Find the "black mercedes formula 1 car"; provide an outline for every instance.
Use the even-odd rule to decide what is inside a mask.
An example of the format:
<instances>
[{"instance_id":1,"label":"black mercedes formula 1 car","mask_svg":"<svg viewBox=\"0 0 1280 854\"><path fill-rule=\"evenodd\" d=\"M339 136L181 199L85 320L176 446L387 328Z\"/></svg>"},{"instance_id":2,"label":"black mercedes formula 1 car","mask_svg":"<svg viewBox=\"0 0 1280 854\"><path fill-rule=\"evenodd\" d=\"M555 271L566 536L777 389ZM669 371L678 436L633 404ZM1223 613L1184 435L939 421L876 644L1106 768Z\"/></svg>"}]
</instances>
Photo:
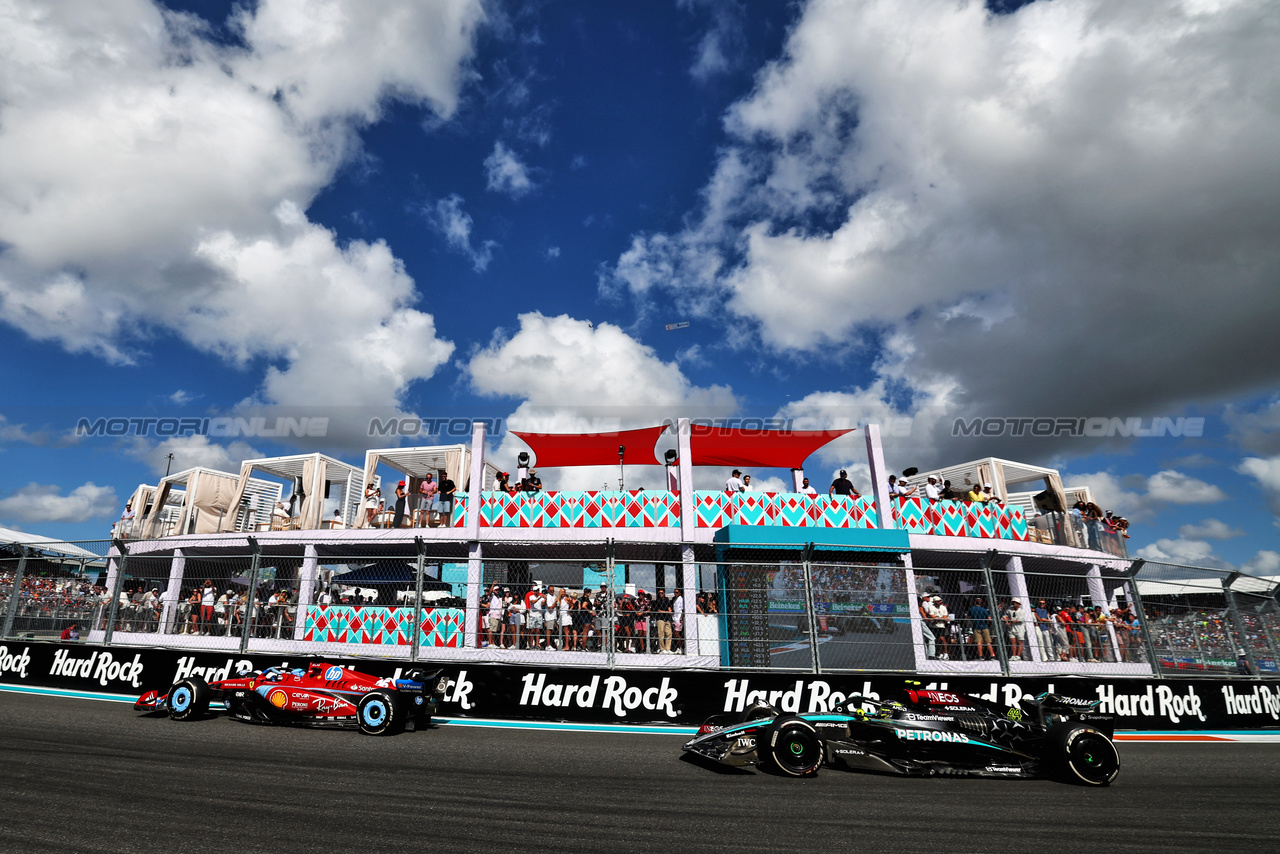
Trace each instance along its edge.
<instances>
[{"instance_id":1,"label":"black mercedes formula 1 car","mask_svg":"<svg viewBox=\"0 0 1280 854\"><path fill-rule=\"evenodd\" d=\"M1114 717L1096 712L1097 702L1050 694L1022 700L1017 707L1004 707L978 697L908 685L902 702L870 701L855 694L834 713L784 714L769 704L758 703L737 714L712 715L683 749L693 755L728 765L758 765L792 777L814 775L822 765L908 776L967 776L1009 778L1053 778L1089 786L1106 786L1116 778L1120 759L1112 741Z\"/></svg>"}]
</instances>

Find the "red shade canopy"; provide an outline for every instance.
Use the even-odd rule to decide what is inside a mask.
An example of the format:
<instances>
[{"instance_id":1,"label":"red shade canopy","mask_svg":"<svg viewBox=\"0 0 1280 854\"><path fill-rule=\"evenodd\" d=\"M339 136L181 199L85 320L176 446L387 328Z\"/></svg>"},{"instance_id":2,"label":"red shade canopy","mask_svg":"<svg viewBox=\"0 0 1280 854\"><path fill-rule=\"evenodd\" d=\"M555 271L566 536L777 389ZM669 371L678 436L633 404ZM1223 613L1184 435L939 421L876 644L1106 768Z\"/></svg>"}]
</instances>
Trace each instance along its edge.
<instances>
[{"instance_id":1,"label":"red shade canopy","mask_svg":"<svg viewBox=\"0 0 1280 854\"><path fill-rule=\"evenodd\" d=\"M747 430L693 425L691 439L692 465L746 466L795 469L802 468L805 460L818 449L854 429L823 431L775 431Z\"/></svg>"},{"instance_id":2,"label":"red shade canopy","mask_svg":"<svg viewBox=\"0 0 1280 854\"><path fill-rule=\"evenodd\" d=\"M527 443L534 453L537 466L554 467L615 465L619 463L618 445L626 446L625 462L629 464L661 464L654 453L654 447L659 435L667 429L666 424L653 427L609 433L559 434L530 433L510 431Z\"/></svg>"}]
</instances>

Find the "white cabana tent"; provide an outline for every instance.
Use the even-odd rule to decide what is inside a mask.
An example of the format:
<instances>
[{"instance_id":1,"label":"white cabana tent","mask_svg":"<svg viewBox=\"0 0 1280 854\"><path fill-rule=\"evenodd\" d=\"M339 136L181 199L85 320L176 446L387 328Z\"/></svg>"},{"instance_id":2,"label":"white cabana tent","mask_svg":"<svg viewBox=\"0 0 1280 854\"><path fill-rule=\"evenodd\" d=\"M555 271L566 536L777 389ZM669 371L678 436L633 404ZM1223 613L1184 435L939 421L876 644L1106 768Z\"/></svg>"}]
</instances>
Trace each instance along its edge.
<instances>
[{"instance_id":1,"label":"white cabana tent","mask_svg":"<svg viewBox=\"0 0 1280 854\"><path fill-rule=\"evenodd\" d=\"M1048 491L1055 496L1064 510L1070 507L1059 472L1055 469L991 457L987 457L939 469L919 473L909 478L913 484L925 484L930 475L937 477L939 485L948 480L956 491L968 491L972 486L990 483L998 497L1013 505L1015 493L1028 502L1025 507L1020 500L1015 504L1030 515L1035 511L1034 502L1030 499L1039 492ZM1029 484L1034 484L1035 489L1025 489ZM1025 487L1015 491L1013 487Z\"/></svg>"},{"instance_id":2,"label":"white cabana tent","mask_svg":"<svg viewBox=\"0 0 1280 854\"><path fill-rule=\"evenodd\" d=\"M164 537L179 532L177 526L185 500L185 489L166 480L162 480L153 490L147 501L148 510L144 516L135 504L135 514L134 537L149 539Z\"/></svg>"},{"instance_id":3,"label":"white cabana tent","mask_svg":"<svg viewBox=\"0 0 1280 854\"><path fill-rule=\"evenodd\" d=\"M439 478L442 471L455 483L458 492L468 492L470 485L471 449L470 445L458 444L401 448L378 449L367 451L364 470L364 478L360 487L377 482L377 470L380 465L384 465L403 475L406 482L406 490L412 495L416 495L418 487L428 473ZM483 482L491 483L498 472L498 468L485 460ZM366 525L365 514L360 514L356 524L362 528ZM384 489L384 497L392 501L388 493Z\"/></svg>"},{"instance_id":4,"label":"white cabana tent","mask_svg":"<svg viewBox=\"0 0 1280 854\"><path fill-rule=\"evenodd\" d=\"M157 488L162 501L166 501L169 494L173 493L181 497L180 513L168 534L204 534L218 532L224 519L235 512L236 508L234 501L238 487L239 475L203 467L194 467L171 475L161 480ZM280 485L258 480L252 486L255 492L268 491L273 486L278 497ZM166 534L155 532L153 536ZM181 486L181 491L173 492Z\"/></svg>"},{"instance_id":5,"label":"white cabana tent","mask_svg":"<svg viewBox=\"0 0 1280 854\"><path fill-rule=\"evenodd\" d=\"M252 477L255 473L281 479L292 484L291 499L300 499L293 527L304 530L320 529L326 499L336 485L341 491L339 506L342 517L349 526L352 522L362 494L362 472L359 468L327 455L315 453L243 461L232 506L238 508L235 514L228 513L219 531L250 531L270 520L271 508L282 493L282 487L265 506L265 516L253 503L263 504L265 493L260 485L265 481Z\"/></svg>"}]
</instances>

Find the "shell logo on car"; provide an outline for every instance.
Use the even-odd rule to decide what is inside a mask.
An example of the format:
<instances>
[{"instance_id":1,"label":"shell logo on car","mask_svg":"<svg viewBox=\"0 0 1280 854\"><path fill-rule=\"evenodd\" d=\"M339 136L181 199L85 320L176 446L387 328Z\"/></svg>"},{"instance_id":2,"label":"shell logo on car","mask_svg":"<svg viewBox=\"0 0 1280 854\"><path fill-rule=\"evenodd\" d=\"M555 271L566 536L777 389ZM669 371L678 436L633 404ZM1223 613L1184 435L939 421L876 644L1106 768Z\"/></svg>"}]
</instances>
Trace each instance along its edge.
<instances>
[{"instance_id":1,"label":"shell logo on car","mask_svg":"<svg viewBox=\"0 0 1280 854\"><path fill-rule=\"evenodd\" d=\"M288 695L286 691L280 689L276 689L267 694L267 700L274 706L278 708L284 708L288 701Z\"/></svg>"}]
</instances>

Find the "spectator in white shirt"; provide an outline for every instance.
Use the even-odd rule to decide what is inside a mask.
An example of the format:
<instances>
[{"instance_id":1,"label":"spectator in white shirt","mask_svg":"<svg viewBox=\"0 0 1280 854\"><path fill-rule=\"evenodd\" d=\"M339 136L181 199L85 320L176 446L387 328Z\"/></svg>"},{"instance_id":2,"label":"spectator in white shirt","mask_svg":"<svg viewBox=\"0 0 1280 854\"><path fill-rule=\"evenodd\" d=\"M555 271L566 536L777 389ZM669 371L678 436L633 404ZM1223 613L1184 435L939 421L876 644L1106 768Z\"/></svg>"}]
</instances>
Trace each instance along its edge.
<instances>
[{"instance_id":1,"label":"spectator in white shirt","mask_svg":"<svg viewBox=\"0 0 1280 854\"><path fill-rule=\"evenodd\" d=\"M927 500L932 501L939 501L941 496L941 491L937 484L937 478L934 476L928 476L924 490Z\"/></svg>"},{"instance_id":2,"label":"spectator in white shirt","mask_svg":"<svg viewBox=\"0 0 1280 854\"><path fill-rule=\"evenodd\" d=\"M730 478L727 479L725 488L727 493L734 494L744 491L744 484L741 478L741 471L736 469L732 471Z\"/></svg>"},{"instance_id":3,"label":"spectator in white shirt","mask_svg":"<svg viewBox=\"0 0 1280 854\"><path fill-rule=\"evenodd\" d=\"M817 493L816 489L810 485L810 480L806 476L803 480L800 492L806 496L815 497Z\"/></svg>"}]
</instances>

